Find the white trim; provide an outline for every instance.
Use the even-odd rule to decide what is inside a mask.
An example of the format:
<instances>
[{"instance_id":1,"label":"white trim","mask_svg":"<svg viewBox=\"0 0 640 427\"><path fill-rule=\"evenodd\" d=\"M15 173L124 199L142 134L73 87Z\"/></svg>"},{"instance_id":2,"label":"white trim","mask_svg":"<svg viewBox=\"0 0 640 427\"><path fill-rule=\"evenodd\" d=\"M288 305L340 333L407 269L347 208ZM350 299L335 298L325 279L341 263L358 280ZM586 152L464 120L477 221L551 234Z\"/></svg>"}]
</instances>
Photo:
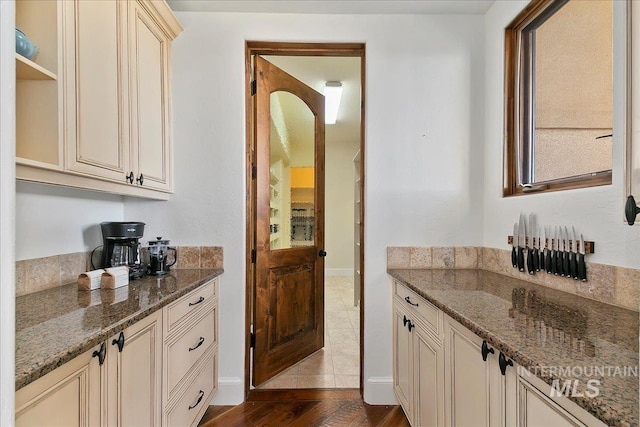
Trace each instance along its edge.
<instances>
[{"instance_id":1,"label":"white trim","mask_svg":"<svg viewBox=\"0 0 640 427\"><path fill-rule=\"evenodd\" d=\"M399 405L393 390L393 381L392 377L369 377L365 383L363 397L365 402L372 405Z\"/></svg>"},{"instance_id":2,"label":"white trim","mask_svg":"<svg viewBox=\"0 0 640 427\"><path fill-rule=\"evenodd\" d=\"M0 354L0 426L14 426L15 408L15 285L15 1L0 1L0 147L0 269L1 273L0 278L0 348L5 349Z\"/></svg>"},{"instance_id":3,"label":"white trim","mask_svg":"<svg viewBox=\"0 0 640 427\"><path fill-rule=\"evenodd\" d=\"M353 276L354 274L354 269L352 268L325 268L325 277L330 276Z\"/></svg>"},{"instance_id":4,"label":"white trim","mask_svg":"<svg viewBox=\"0 0 640 427\"><path fill-rule=\"evenodd\" d=\"M238 377L220 377L218 380L218 385L219 389L214 398L209 405L238 405L244 401L244 387L242 379Z\"/></svg>"}]
</instances>

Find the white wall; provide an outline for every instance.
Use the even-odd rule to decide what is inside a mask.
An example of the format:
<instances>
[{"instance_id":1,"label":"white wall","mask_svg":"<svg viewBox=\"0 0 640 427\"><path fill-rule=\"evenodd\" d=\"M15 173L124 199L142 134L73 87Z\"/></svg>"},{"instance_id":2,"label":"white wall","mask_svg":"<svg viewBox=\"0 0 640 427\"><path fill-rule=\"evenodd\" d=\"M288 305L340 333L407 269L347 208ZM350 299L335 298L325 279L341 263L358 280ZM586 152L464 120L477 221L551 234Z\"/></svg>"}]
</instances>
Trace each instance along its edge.
<instances>
[{"instance_id":1,"label":"white wall","mask_svg":"<svg viewBox=\"0 0 640 427\"><path fill-rule=\"evenodd\" d=\"M386 269L386 245L478 245L482 243L482 160L484 64L483 16L388 16L202 13L176 13L185 30L173 43L173 98L176 192L168 203L125 199L125 217L135 217L148 223L148 235L163 235L178 244L218 244L225 248L225 272L221 279L220 306L220 392L215 400L217 404L241 402L244 371L245 259L245 173L244 40L365 42L367 47L366 206L364 370L366 402L374 403L394 403L391 381L391 291Z\"/></svg>"},{"instance_id":2,"label":"white wall","mask_svg":"<svg viewBox=\"0 0 640 427\"><path fill-rule=\"evenodd\" d=\"M359 148L360 143L357 139L351 142L343 141L326 141L325 192L325 244L327 255L325 262L325 268L327 274L342 275L353 275L354 259L354 172L353 159Z\"/></svg>"},{"instance_id":3,"label":"white wall","mask_svg":"<svg viewBox=\"0 0 640 427\"><path fill-rule=\"evenodd\" d=\"M103 243L99 223L103 221L122 221L124 209L122 197L98 192L18 181L16 187L16 260L30 259L69 253L88 251Z\"/></svg>"},{"instance_id":4,"label":"white wall","mask_svg":"<svg viewBox=\"0 0 640 427\"><path fill-rule=\"evenodd\" d=\"M626 2L614 2L614 57L613 184L608 186L541 194L531 194L519 197L502 198L503 94L504 28L528 2L524 1L512 2L497 1L485 16L486 61L485 146L484 229L484 245L490 247L508 249L506 241L520 212L537 212L539 224L562 225L574 225L585 238L596 242L595 254L586 257L589 261L636 268L640 268L640 227L630 227L624 223L623 211L625 200L623 161L625 141L625 63L624 59L625 43L624 11Z\"/></svg>"}]
</instances>

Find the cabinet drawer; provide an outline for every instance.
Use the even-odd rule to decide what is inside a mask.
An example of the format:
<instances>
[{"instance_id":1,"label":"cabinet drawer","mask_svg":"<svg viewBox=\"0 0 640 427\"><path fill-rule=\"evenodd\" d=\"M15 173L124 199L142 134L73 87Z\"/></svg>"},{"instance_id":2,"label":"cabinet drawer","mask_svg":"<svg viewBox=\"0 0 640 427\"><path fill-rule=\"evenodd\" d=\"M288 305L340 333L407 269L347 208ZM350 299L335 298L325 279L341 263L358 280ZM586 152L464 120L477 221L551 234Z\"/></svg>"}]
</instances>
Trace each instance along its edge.
<instances>
[{"instance_id":1,"label":"cabinet drawer","mask_svg":"<svg viewBox=\"0 0 640 427\"><path fill-rule=\"evenodd\" d=\"M216 357L214 354L210 354L200 370L196 374L192 383L187 387L185 392L167 414L167 426L193 426L197 425L209 404L215 385L215 369Z\"/></svg>"},{"instance_id":2,"label":"cabinet drawer","mask_svg":"<svg viewBox=\"0 0 640 427\"><path fill-rule=\"evenodd\" d=\"M190 328L186 329L184 333L176 336L175 339L167 343L166 352L166 360L168 396L172 398L175 388L192 368L203 354L215 344L217 339L217 329L215 323L217 307L213 307L209 312Z\"/></svg>"},{"instance_id":3,"label":"cabinet drawer","mask_svg":"<svg viewBox=\"0 0 640 427\"><path fill-rule=\"evenodd\" d=\"M198 288L176 301L169 305L165 309L165 334L169 333L186 318L190 315L206 305L217 296L217 287L218 279L214 279L208 283Z\"/></svg>"},{"instance_id":4,"label":"cabinet drawer","mask_svg":"<svg viewBox=\"0 0 640 427\"><path fill-rule=\"evenodd\" d=\"M437 337L441 337L442 333L442 314L439 309L414 292L398 282L394 280L394 295L402 301L402 305L412 313L418 315L420 319L429 332L433 333Z\"/></svg>"}]
</instances>

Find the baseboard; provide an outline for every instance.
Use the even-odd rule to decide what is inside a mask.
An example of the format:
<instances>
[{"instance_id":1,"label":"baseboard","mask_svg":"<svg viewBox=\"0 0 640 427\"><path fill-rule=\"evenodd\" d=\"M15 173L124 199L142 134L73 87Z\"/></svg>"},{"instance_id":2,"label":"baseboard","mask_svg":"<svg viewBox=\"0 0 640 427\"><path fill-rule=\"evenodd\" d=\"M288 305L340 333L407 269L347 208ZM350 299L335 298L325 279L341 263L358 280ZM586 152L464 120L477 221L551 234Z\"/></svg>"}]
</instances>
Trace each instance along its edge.
<instances>
[{"instance_id":1,"label":"baseboard","mask_svg":"<svg viewBox=\"0 0 640 427\"><path fill-rule=\"evenodd\" d=\"M218 380L218 391L213 399L210 403L210 405L238 405L244 401L244 390L243 381L237 377L220 377Z\"/></svg>"},{"instance_id":2,"label":"baseboard","mask_svg":"<svg viewBox=\"0 0 640 427\"><path fill-rule=\"evenodd\" d=\"M398 403L393 390L393 381L392 377L370 377L365 382L363 396L365 402L374 405L397 405Z\"/></svg>"},{"instance_id":3,"label":"baseboard","mask_svg":"<svg viewBox=\"0 0 640 427\"><path fill-rule=\"evenodd\" d=\"M353 276L354 274L354 269L352 268L325 268L325 276Z\"/></svg>"}]
</instances>

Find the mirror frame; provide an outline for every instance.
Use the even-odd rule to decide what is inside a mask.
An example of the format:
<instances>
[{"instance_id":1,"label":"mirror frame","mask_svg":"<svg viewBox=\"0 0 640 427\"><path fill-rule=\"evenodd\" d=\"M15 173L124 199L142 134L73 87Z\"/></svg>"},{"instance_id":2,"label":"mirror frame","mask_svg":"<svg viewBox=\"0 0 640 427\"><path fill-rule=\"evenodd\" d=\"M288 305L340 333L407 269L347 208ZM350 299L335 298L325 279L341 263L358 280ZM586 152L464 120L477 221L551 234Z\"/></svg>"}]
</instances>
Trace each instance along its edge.
<instances>
[{"instance_id":1,"label":"mirror frame","mask_svg":"<svg viewBox=\"0 0 640 427\"><path fill-rule=\"evenodd\" d=\"M524 102L521 96L521 83L522 79L521 64L521 51L523 30L533 21L540 16L546 13L549 9L557 6L558 0L532 0L511 22L505 29L504 68L504 135L503 158L503 197L516 196L534 192L547 192L607 185L612 184L612 171L570 177L524 186L520 174L520 152L524 149L521 134L525 122L528 118L523 117Z\"/></svg>"}]
</instances>

